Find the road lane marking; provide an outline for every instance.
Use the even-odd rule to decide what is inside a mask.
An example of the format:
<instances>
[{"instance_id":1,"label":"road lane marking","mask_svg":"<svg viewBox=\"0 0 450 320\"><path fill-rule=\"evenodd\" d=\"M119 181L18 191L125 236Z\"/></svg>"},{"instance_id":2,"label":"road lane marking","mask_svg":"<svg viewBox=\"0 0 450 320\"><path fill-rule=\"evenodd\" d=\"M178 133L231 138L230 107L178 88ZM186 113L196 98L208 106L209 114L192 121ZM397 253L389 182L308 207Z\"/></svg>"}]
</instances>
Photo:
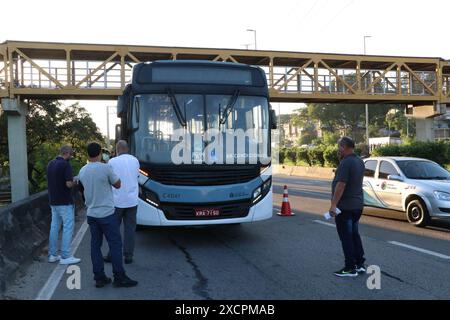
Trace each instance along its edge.
<instances>
[{"instance_id":1,"label":"road lane marking","mask_svg":"<svg viewBox=\"0 0 450 320\"><path fill-rule=\"evenodd\" d=\"M314 222L328 226L333 227L335 227L335 224L330 223L319 220L313 220Z\"/></svg>"},{"instance_id":2,"label":"road lane marking","mask_svg":"<svg viewBox=\"0 0 450 320\"><path fill-rule=\"evenodd\" d=\"M60 265L58 264L41 290L35 300L50 300L66 270L69 265ZM72 254L74 254L77 250L88 228L87 221L84 221L72 242Z\"/></svg>"},{"instance_id":3,"label":"road lane marking","mask_svg":"<svg viewBox=\"0 0 450 320\"><path fill-rule=\"evenodd\" d=\"M399 242L395 241L388 241L388 243L399 246L407 248L413 250L423 253L431 255L444 259L450 259L450 256L445 255L443 254L428 250L413 246Z\"/></svg>"}]
</instances>

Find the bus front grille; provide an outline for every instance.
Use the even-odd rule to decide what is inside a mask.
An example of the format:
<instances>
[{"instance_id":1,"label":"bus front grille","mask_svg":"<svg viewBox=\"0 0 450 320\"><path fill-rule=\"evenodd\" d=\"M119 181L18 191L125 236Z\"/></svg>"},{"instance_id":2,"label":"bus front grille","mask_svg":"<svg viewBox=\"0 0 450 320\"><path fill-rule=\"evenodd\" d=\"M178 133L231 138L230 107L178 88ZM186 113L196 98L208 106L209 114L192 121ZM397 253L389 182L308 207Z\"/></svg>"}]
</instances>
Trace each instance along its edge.
<instances>
[{"instance_id":1,"label":"bus front grille","mask_svg":"<svg viewBox=\"0 0 450 320\"><path fill-rule=\"evenodd\" d=\"M201 168L193 166L194 167L185 167L184 169L171 167L172 168L156 168L150 171L150 178L155 181L167 185L192 186L200 186L223 185L245 183L259 176L260 171L258 167L216 167L210 166L206 167L202 166Z\"/></svg>"},{"instance_id":2,"label":"bus front grille","mask_svg":"<svg viewBox=\"0 0 450 320\"><path fill-rule=\"evenodd\" d=\"M161 203L161 208L167 220L202 220L219 219L240 218L245 217L248 215L251 204L249 199L244 201L234 202L197 204L183 203ZM218 216L196 217L195 210L200 208L218 209L220 213Z\"/></svg>"}]
</instances>

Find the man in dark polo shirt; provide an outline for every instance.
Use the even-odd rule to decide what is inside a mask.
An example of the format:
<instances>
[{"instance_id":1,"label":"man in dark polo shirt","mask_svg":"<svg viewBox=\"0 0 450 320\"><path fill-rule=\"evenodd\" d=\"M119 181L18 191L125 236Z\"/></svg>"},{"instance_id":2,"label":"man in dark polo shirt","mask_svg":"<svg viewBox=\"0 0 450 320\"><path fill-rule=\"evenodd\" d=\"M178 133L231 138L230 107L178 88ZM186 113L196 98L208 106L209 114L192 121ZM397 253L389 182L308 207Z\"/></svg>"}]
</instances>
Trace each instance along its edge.
<instances>
[{"instance_id":1,"label":"man in dark polo shirt","mask_svg":"<svg viewBox=\"0 0 450 320\"><path fill-rule=\"evenodd\" d=\"M359 220L362 214L364 204L362 186L365 166L364 163L354 152L355 145L352 139L344 137L339 140L338 144L340 163L336 171L334 179L332 183L332 197L330 209L330 215L334 216L339 237L341 241L345 259L345 267L333 274L342 277L354 277L361 273L367 272L364 265L364 251L358 229ZM342 212L337 214L337 208Z\"/></svg>"},{"instance_id":2,"label":"man in dark polo shirt","mask_svg":"<svg viewBox=\"0 0 450 320\"><path fill-rule=\"evenodd\" d=\"M82 260L71 256L71 244L74 226L74 206L71 194L71 189L74 185L71 166L69 162L73 152L71 146L63 145L60 150L60 155L50 162L47 167L47 174L49 201L52 213L52 217L49 241L49 250L48 261L52 263L57 261L61 264L75 264ZM59 230L63 225L61 248L61 255L58 255L58 242Z\"/></svg>"}]
</instances>

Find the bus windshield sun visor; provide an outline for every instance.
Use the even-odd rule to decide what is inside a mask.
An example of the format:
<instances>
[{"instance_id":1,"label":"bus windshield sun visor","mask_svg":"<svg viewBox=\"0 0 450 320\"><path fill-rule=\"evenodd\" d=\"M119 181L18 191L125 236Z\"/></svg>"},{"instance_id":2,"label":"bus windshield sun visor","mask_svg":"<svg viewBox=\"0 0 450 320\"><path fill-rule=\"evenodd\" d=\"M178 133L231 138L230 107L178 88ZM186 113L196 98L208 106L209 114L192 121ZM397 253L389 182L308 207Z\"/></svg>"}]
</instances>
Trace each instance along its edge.
<instances>
[{"instance_id":1,"label":"bus windshield sun visor","mask_svg":"<svg viewBox=\"0 0 450 320\"><path fill-rule=\"evenodd\" d=\"M167 93L170 99L172 105L174 109L178 120L180 124L184 127L186 127L186 121L182 113L175 96L171 89L169 87L167 90Z\"/></svg>"},{"instance_id":2,"label":"bus windshield sun visor","mask_svg":"<svg viewBox=\"0 0 450 320\"><path fill-rule=\"evenodd\" d=\"M239 90L235 90L228 103L222 114L220 114L220 124L225 124L226 120L227 120L229 115L233 109L236 102L239 97L240 93Z\"/></svg>"}]
</instances>

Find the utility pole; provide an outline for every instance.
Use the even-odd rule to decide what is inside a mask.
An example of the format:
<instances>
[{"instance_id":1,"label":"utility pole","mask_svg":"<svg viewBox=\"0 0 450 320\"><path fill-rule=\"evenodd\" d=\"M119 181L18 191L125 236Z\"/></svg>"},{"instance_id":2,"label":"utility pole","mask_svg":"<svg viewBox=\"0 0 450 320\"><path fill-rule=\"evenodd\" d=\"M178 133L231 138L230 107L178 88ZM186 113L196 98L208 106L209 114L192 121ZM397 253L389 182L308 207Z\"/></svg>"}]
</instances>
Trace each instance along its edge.
<instances>
[{"instance_id":1,"label":"utility pole","mask_svg":"<svg viewBox=\"0 0 450 320\"><path fill-rule=\"evenodd\" d=\"M366 102L365 106L365 110L366 126L366 143L369 148L369 112L368 105ZM364 38L364 55L366 55L366 38L371 38L371 36L366 35L362 38Z\"/></svg>"},{"instance_id":2,"label":"utility pole","mask_svg":"<svg viewBox=\"0 0 450 320\"><path fill-rule=\"evenodd\" d=\"M110 134L110 121L109 117L111 113L110 109L112 109L113 114L115 114L116 107L114 106L106 106L106 114L107 132L107 145L109 149L111 147L110 140L111 139Z\"/></svg>"},{"instance_id":3,"label":"utility pole","mask_svg":"<svg viewBox=\"0 0 450 320\"><path fill-rule=\"evenodd\" d=\"M257 41L256 30L254 29L247 29L248 32L253 32L254 34L254 45L256 51L257 49Z\"/></svg>"}]
</instances>

